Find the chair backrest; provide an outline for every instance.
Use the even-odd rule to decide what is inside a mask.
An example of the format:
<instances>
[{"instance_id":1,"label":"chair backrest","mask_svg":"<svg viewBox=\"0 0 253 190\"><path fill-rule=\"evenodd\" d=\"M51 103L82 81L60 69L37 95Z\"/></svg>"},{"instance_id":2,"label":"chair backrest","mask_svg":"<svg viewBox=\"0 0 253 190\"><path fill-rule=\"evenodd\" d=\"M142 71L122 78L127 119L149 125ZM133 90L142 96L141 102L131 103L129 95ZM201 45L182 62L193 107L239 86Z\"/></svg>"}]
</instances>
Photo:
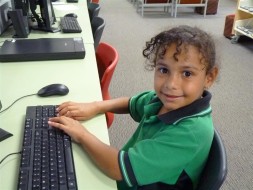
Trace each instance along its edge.
<instances>
[{"instance_id":1,"label":"chair backrest","mask_svg":"<svg viewBox=\"0 0 253 190\"><path fill-rule=\"evenodd\" d=\"M96 52L97 65L99 74L101 88L103 99L106 100L110 99L109 88L110 83L115 69L118 62L119 56L117 50L109 44L102 42L98 45ZM109 111L106 115L107 124L108 128L110 127L113 121L114 117L113 113L109 113Z\"/></svg>"},{"instance_id":2,"label":"chair backrest","mask_svg":"<svg viewBox=\"0 0 253 190\"><path fill-rule=\"evenodd\" d=\"M99 0L87 0L87 3L99 3Z\"/></svg>"},{"instance_id":3,"label":"chair backrest","mask_svg":"<svg viewBox=\"0 0 253 190\"><path fill-rule=\"evenodd\" d=\"M99 12L101 7L100 4L96 3L88 3L88 9L90 20L91 23L93 19L93 18L98 16Z\"/></svg>"},{"instance_id":4,"label":"chair backrest","mask_svg":"<svg viewBox=\"0 0 253 190\"><path fill-rule=\"evenodd\" d=\"M206 165L201 175L200 183L199 184L197 190L219 190L225 179L227 174L227 160L226 156L225 147L219 134L215 128L215 130L214 137Z\"/></svg>"},{"instance_id":5,"label":"chair backrest","mask_svg":"<svg viewBox=\"0 0 253 190\"><path fill-rule=\"evenodd\" d=\"M105 20L103 18L99 17L94 17L91 23L92 33L93 33L94 45L95 51L97 48L99 43L102 36L105 25Z\"/></svg>"}]
</instances>

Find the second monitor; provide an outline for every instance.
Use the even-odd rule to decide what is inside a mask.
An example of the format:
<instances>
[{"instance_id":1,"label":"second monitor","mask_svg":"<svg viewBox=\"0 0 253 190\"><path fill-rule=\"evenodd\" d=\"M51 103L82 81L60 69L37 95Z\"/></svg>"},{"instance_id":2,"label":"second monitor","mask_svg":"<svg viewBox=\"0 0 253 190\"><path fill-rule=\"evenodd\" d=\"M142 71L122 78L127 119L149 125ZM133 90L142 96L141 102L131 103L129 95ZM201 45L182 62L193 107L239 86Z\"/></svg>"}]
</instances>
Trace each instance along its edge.
<instances>
[{"instance_id":1,"label":"second monitor","mask_svg":"<svg viewBox=\"0 0 253 190\"><path fill-rule=\"evenodd\" d=\"M29 0L30 8L32 14L32 18L35 19L35 24L34 22L32 22L31 30L32 29L45 31L52 32L58 32L59 30L58 28L54 28L53 26L56 21L56 19L53 7L51 0ZM40 14L39 14L36 12L38 5L40 9Z\"/></svg>"}]
</instances>

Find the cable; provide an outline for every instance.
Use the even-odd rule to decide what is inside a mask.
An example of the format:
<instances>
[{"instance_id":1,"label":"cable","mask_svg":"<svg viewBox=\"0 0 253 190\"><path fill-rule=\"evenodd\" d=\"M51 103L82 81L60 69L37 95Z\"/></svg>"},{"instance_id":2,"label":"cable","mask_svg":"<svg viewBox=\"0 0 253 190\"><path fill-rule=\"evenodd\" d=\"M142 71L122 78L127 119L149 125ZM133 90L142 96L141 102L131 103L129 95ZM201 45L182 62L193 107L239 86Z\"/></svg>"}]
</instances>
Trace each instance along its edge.
<instances>
[{"instance_id":1,"label":"cable","mask_svg":"<svg viewBox=\"0 0 253 190\"><path fill-rule=\"evenodd\" d=\"M2 113L7 110L18 101L23 98L35 95L38 95L36 94L29 94L31 95L26 95L21 97L14 101L11 105L4 109L5 110L0 111L0 113Z\"/></svg>"},{"instance_id":2,"label":"cable","mask_svg":"<svg viewBox=\"0 0 253 190\"><path fill-rule=\"evenodd\" d=\"M23 153L21 152L23 151L21 151L17 152L11 153L5 156L0 162L0 164L8 157L12 155L19 154Z\"/></svg>"}]
</instances>

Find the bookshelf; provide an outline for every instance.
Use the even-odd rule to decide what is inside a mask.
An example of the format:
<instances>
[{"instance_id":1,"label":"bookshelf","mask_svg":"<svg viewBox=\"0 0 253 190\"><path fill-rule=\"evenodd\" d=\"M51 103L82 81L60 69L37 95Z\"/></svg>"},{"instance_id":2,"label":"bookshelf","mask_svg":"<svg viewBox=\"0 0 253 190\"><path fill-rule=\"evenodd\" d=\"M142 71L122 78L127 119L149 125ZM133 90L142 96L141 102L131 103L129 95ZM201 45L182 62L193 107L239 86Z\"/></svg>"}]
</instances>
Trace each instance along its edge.
<instances>
[{"instance_id":1,"label":"bookshelf","mask_svg":"<svg viewBox=\"0 0 253 190\"><path fill-rule=\"evenodd\" d=\"M246 36L252 39L253 39L253 0L238 0L237 5L237 9L235 13L235 16L233 28L233 33L236 35L230 40L235 43L236 43L240 37L241 36Z\"/></svg>"}]
</instances>

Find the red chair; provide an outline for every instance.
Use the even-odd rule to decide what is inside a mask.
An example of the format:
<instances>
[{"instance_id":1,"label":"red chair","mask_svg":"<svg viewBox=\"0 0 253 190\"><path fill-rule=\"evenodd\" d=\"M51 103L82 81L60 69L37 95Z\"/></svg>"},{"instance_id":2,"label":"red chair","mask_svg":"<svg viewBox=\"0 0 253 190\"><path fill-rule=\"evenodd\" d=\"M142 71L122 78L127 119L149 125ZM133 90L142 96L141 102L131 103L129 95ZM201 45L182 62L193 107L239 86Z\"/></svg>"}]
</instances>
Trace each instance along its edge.
<instances>
[{"instance_id":1,"label":"red chair","mask_svg":"<svg viewBox=\"0 0 253 190\"><path fill-rule=\"evenodd\" d=\"M87 3L95 3L99 4L99 0L87 0Z\"/></svg>"},{"instance_id":2,"label":"red chair","mask_svg":"<svg viewBox=\"0 0 253 190\"><path fill-rule=\"evenodd\" d=\"M101 88L103 99L104 100L109 100L110 98L109 89L109 85L110 83L119 58L117 50L109 44L102 42L98 45L96 52L96 57L98 70L99 74ZM114 114L109 112L107 112L106 115L107 124L108 128L110 127L112 123L114 118Z\"/></svg>"}]
</instances>

